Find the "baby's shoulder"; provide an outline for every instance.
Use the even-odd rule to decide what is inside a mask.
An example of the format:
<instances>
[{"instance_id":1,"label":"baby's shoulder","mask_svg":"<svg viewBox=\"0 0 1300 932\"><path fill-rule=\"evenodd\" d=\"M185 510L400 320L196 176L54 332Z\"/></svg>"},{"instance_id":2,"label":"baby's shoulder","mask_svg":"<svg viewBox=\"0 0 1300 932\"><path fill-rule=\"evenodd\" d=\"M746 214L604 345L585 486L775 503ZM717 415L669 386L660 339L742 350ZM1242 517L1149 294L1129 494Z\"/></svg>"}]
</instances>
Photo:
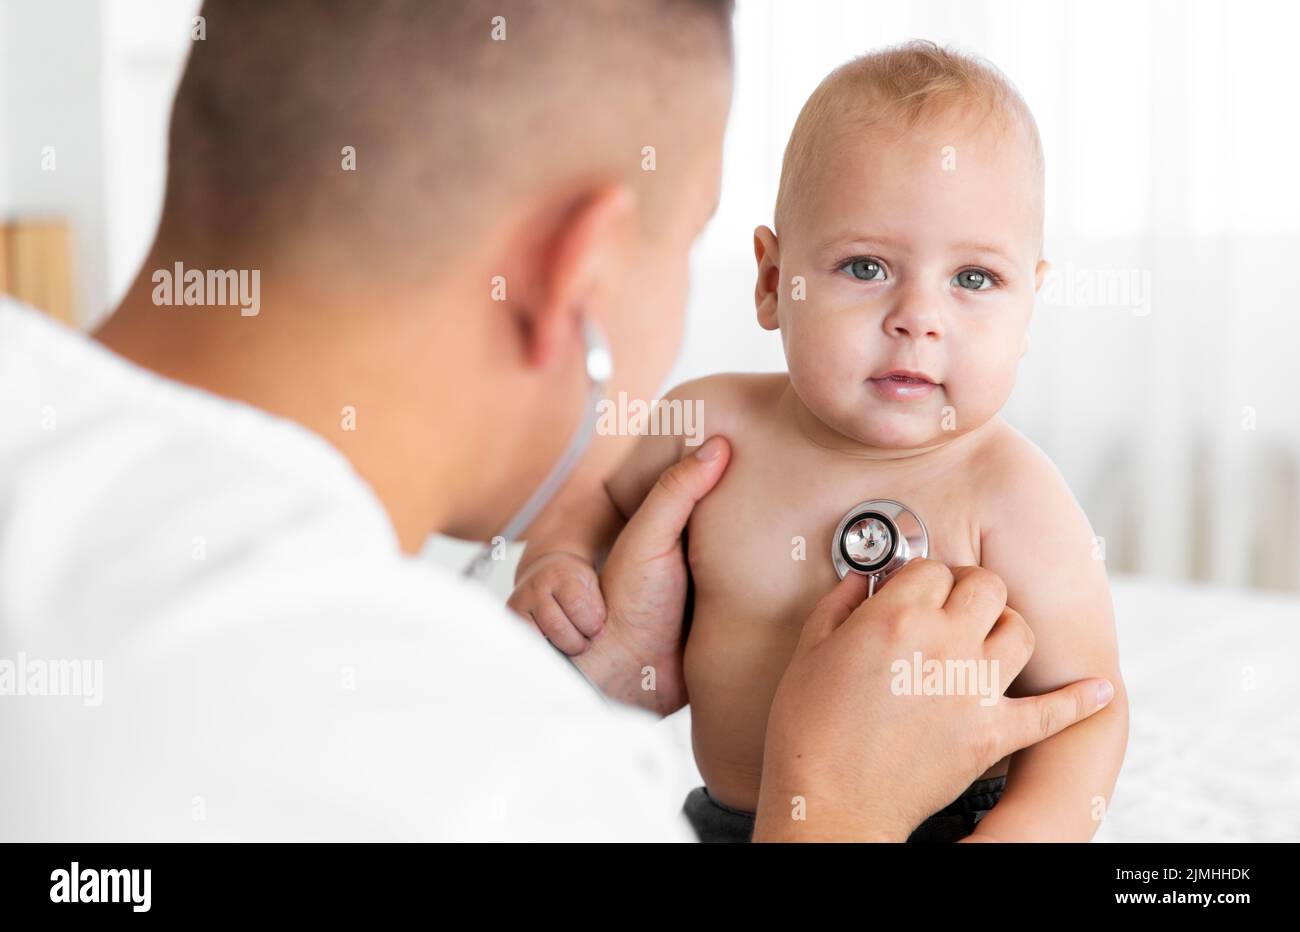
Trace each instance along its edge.
<instances>
[{"instance_id":1,"label":"baby's shoulder","mask_svg":"<svg viewBox=\"0 0 1300 932\"><path fill-rule=\"evenodd\" d=\"M970 452L969 475L975 479L971 486L977 493L976 500L982 503L991 514L1006 515L1008 509L1017 510L1031 508L1049 509L1055 506L1074 505L1074 499L1058 467L1037 445L999 417Z\"/></svg>"},{"instance_id":2,"label":"baby's shoulder","mask_svg":"<svg viewBox=\"0 0 1300 932\"><path fill-rule=\"evenodd\" d=\"M975 519L980 541L980 563L1006 577L1016 572L1013 562L1034 554L1036 572L1045 579L1044 560L1077 575L1080 565L1093 562L1094 532L1087 517L1061 473L1051 459L1029 439L1003 422L981 439L980 448L974 451L970 470Z\"/></svg>"},{"instance_id":3,"label":"baby's shoulder","mask_svg":"<svg viewBox=\"0 0 1300 932\"><path fill-rule=\"evenodd\" d=\"M774 410L790 381L785 373L741 373L731 372L714 374L685 382L675 387L665 395L665 400L699 405L709 433L727 432L742 427L752 416Z\"/></svg>"}]
</instances>

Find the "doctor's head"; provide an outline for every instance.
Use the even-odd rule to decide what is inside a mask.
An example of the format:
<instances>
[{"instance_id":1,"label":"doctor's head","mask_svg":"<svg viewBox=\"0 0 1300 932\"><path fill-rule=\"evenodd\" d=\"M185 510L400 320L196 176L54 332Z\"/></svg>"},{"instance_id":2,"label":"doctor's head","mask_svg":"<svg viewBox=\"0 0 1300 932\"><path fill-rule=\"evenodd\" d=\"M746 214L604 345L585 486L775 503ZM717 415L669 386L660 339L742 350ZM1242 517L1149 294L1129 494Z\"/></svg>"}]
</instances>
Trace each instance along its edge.
<instances>
[{"instance_id":1,"label":"doctor's head","mask_svg":"<svg viewBox=\"0 0 1300 932\"><path fill-rule=\"evenodd\" d=\"M804 105L786 150L773 230L761 226L754 236L759 275L756 294L759 322L766 329L780 329L793 386L808 410L841 435L875 448L923 448L963 434L990 420L1008 399L1025 347L1034 294L1042 280L1043 158L1035 121L1020 96L995 69L983 62L922 41L851 60L826 78Z\"/></svg>"},{"instance_id":2,"label":"doctor's head","mask_svg":"<svg viewBox=\"0 0 1300 932\"><path fill-rule=\"evenodd\" d=\"M357 393L392 388L379 402L394 419L401 404L413 434L421 405L464 406L463 420L493 425L492 438L476 443L481 472L496 488L501 515L451 518L446 530L469 538L490 533L542 478L576 426L583 394L581 315L592 317L610 341L615 375L611 390L652 398L676 354L681 333L690 246L714 210L719 193L722 139L731 93L731 0L569 0L565 2L388 0L376 3L210 0L203 7L205 38L195 42L173 106L165 206L151 262L261 269L262 302L257 318L212 320L211 341L297 342L306 372L345 346L353 360L372 358L373 375ZM365 451L360 430L342 442L353 459L371 458L370 479L383 496L383 450ZM475 385L457 394L451 372L475 373ZM342 397L320 402L333 413Z\"/></svg>"}]
</instances>

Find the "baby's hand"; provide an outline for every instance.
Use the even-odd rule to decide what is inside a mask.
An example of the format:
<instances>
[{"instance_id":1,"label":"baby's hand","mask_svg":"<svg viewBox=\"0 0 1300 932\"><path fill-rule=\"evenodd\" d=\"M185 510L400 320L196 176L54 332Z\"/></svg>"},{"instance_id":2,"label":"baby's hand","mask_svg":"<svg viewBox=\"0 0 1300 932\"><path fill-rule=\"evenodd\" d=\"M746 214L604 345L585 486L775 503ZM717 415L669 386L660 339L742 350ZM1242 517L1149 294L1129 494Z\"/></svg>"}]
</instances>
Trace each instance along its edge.
<instances>
[{"instance_id":1,"label":"baby's hand","mask_svg":"<svg viewBox=\"0 0 1300 932\"><path fill-rule=\"evenodd\" d=\"M595 568L576 554L557 552L541 556L525 572L508 601L508 606L525 618L531 620L552 644L570 656L579 655L587 649L592 638L601 631L605 620L605 606Z\"/></svg>"}]
</instances>

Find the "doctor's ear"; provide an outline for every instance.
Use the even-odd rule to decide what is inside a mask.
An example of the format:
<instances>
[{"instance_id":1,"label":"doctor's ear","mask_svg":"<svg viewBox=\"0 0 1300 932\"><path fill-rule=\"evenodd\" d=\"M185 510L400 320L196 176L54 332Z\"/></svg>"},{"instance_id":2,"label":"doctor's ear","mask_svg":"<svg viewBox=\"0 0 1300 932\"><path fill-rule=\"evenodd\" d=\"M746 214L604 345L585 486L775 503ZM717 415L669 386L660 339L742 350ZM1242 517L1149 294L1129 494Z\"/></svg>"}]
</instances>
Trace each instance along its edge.
<instances>
[{"instance_id":1,"label":"doctor's ear","mask_svg":"<svg viewBox=\"0 0 1300 932\"><path fill-rule=\"evenodd\" d=\"M754 233L754 248L757 265L757 278L755 290L755 300L758 322L765 330L776 330L779 326L777 311L778 307L778 292L780 285L779 244L775 233L767 226L759 226Z\"/></svg>"},{"instance_id":2,"label":"doctor's ear","mask_svg":"<svg viewBox=\"0 0 1300 932\"><path fill-rule=\"evenodd\" d=\"M510 306L521 329L527 363L544 368L565 355L566 348L577 343L580 310L598 303L598 294L610 288L609 275L623 273L625 252L636 229L634 219L636 199L631 189L623 185L609 185L584 192L573 201L548 211L540 226L534 225L528 237L527 280L522 294L511 296Z\"/></svg>"}]
</instances>

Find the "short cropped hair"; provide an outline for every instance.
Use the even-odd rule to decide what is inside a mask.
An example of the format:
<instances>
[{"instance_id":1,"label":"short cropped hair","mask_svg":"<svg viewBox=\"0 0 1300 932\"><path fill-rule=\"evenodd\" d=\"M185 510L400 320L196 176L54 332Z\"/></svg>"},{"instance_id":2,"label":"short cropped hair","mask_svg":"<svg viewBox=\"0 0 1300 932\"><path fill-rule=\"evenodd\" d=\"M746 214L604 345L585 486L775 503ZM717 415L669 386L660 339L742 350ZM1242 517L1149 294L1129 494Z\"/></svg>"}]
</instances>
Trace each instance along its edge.
<instances>
[{"instance_id":1,"label":"short cropped hair","mask_svg":"<svg viewBox=\"0 0 1300 932\"><path fill-rule=\"evenodd\" d=\"M816 88L800 112L785 151L777 200L775 223L778 234L798 189L805 184L829 130L850 127L868 131L881 125L910 130L924 120L954 113L972 119L994 115L1023 130L1038 191L1042 192L1044 164L1041 142L1034 117L1018 91L996 67L980 58L940 46L931 41L915 40L903 44L875 51L852 60L830 73Z\"/></svg>"},{"instance_id":2,"label":"short cropped hair","mask_svg":"<svg viewBox=\"0 0 1300 932\"><path fill-rule=\"evenodd\" d=\"M241 254L253 263L284 251L323 250L341 261L396 262L400 254L430 269L437 255L456 248L525 189L563 180L564 172L635 174L644 141L654 142L657 120L672 119L665 98L699 78L691 60L715 58L730 69L732 0L262 0L206 0L201 10L206 37L195 41L173 105L169 139L168 178L159 241Z\"/></svg>"}]
</instances>

